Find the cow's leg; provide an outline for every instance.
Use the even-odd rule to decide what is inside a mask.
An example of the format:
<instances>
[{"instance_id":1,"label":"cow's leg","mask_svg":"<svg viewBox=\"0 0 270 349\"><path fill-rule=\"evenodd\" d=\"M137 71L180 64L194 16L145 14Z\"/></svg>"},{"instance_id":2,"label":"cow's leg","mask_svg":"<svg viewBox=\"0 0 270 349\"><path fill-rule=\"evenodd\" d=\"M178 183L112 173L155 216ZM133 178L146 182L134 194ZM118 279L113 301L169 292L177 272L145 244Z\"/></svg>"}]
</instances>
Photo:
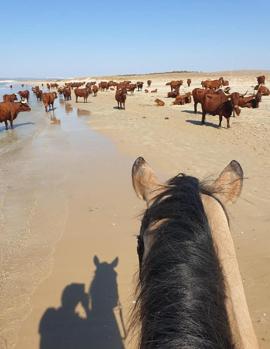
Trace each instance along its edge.
<instances>
[{"instance_id":1,"label":"cow's leg","mask_svg":"<svg viewBox=\"0 0 270 349\"><path fill-rule=\"evenodd\" d=\"M125 111L125 102L123 102L123 108Z\"/></svg>"},{"instance_id":2,"label":"cow's leg","mask_svg":"<svg viewBox=\"0 0 270 349\"><path fill-rule=\"evenodd\" d=\"M205 124L205 120L206 112L204 111L202 111L202 117L201 124Z\"/></svg>"},{"instance_id":3,"label":"cow's leg","mask_svg":"<svg viewBox=\"0 0 270 349\"><path fill-rule=\"evenodd\" d=\"M197 113L197 106L198 102L194 102L194 113Z\"/></svg>"},{"instance_id":4,"label":"cow's leg","mask_svg":"<svg viewBox=\"0 0 270 349\"><path fill-rule=\"evenodd\" d=\"M5 122L5 127L7 131L8 129L8 124L7 120L3 121Z\"/></svg>"},{"instance_id":5,"label":"cow's leg","mask_svg":"<svg viewBox=\"0 0 270 349\"><path fill-rule=\"evenodd\" d=\"M222 115L219 115L219 126L217 127L221 127L222 121ZM228 119L227 118L227 120L228 120Z\"/></svg>"},{"instance_id":6,"label":"cow's leg","mask_svg":"<svg viewBox=\"0 0 270 349\"><path fill-rule=\"evenodd\" d=\"M227 128L230 128L230 118L227 118Z\"/></svg>"}]
</instances>

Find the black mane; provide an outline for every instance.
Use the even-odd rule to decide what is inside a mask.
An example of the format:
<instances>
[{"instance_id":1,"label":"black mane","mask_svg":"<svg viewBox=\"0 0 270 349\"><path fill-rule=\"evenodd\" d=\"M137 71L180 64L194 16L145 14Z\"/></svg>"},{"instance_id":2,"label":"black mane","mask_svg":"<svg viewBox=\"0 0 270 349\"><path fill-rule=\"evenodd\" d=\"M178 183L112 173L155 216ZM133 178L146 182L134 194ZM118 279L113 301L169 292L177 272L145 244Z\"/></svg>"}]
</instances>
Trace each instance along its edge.
<instances>
[{"instance_id":1,"label":"black mane","mask_svg":"<svg viewBox=\"0 0 270 349\"><path fill-rule=\"evenodd\" d=\"M139 254L143 254L143 234L147 233L149 227L158 222L151 231L154 237L154 242L145 260L140 263L140 276L137 291L137 302L134 309L133 324L138 322L140 329L140 349L147 349L157 348L164 349L230 349L234 348L225 305L225 290L222 270L214 249L210 229L200 196L200 192L211 195L210 191L201 185L196 178L187 176L181 174L171 179L166 190L157 196L150 207L146 210L142 222L138 250Z\"/></svg>"}]
</instances>

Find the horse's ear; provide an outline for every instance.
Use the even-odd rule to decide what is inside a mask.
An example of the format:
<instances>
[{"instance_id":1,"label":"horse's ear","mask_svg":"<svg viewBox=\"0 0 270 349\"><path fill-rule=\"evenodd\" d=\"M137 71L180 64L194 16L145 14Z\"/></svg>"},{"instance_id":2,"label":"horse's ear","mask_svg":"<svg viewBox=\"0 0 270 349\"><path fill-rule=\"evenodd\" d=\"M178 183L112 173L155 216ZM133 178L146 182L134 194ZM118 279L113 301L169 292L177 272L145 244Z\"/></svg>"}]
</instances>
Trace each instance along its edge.
<instances>
[{"instance_id":1,"label":"horse's ear","mask_svg":"<svg viewBox=\"0 0 270 349\"><path fill-rule=\"evenodd\" d=\"M93 259L94 263L96 266L97 267L98 267L100 263L99 258L95 255Z\"/></svg>"},{"instance_id":2,"label":"horse's ear","mask_svg":"<svg viewBox=\"0 0 270 349\"><path fill-rule=\"evenodd\" d=\"M119 258L117 257L112 261L111 266L114 268L116 268L117 264L118 266Z\"/></svg>"},{"instance_id":3,"label":"horse's ear","mask_svg":"<svg viewBox=\"0 0 270 349\"><path fill-rule=\"evenodd\" d=\"M161 188L161 185L158 180L153 170L143 158L139 156L135 161L132 168L132 181L134 189L136 193L139 198L145 200L148 204L155 195L158 188Z\"/></svg>"},{"instance_id":4,"label":"horse's ear","mask_svg":"<svg viewBox=\"0 0 270 349\"><path fill-rule=\"evenodd\" d=\"M224 169L214 183L214 187L215 195L224 203L231 202L235 202L240 195L242 189L243 183L243 171L241 166L236 160L232 160Z\"/></svg>"}]
</instances>

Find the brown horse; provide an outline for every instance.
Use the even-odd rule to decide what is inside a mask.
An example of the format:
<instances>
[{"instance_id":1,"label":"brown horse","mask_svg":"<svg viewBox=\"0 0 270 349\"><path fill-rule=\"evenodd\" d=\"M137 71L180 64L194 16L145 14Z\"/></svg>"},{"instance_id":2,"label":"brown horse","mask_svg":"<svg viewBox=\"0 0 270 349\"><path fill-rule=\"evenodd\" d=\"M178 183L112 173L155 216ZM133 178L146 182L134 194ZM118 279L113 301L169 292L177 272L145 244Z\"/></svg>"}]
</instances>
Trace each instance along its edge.
<instances>
[{"instance_id":1,"label":"brown horse","mask_svg":"<svg viewBox=\"0 0 270 349\"><path fill-rule=\"evenodd\" d=\"M239 163L233 160L221 173L217 179L210 183L200 182L197 178L181 174L171 179L164 185L159 182L154 172L143 158L138 158L133 165L132 172L133 185L137 195L146 201L147 207L142 220L137 249L139 260L139 278L137 292L137 299L133 314L133 326L138 325L140 348L168 348L172 349L187 348L198 349L204 348L227 349L258 349L258 345L250 317L227 216L224 205L229 202L235 202L242 191L243 171Z\"/></svg>"}]
</instances>

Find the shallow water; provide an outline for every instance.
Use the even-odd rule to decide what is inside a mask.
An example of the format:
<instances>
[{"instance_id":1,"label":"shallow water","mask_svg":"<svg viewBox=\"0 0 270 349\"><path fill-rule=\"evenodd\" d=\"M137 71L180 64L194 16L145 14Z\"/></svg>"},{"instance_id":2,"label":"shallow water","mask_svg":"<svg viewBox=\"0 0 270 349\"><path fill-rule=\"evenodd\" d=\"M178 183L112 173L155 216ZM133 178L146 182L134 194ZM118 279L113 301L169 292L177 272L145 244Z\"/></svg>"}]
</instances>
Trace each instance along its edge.
<instances>
[{"instance_id":1,"label":"shallow water","mask_svg":"<svg viewBox=\"0 0 270 349\"><path fill-rule=\"evenodd\" d=\"M51 275L54 262L53 255L56 245L71 224L75 224L78 232L90 229L81 221L80 213L74 214L79 205L89 216L89 204L94 211L98 201L104 203L111 216L115 214L111 208L117 193L117 185L111 186L110 181L125 182L129 188L129 177L130 161L121 157L109 140L90 129L87 122L91 116L82 109L72 108L58 99L55 105L55 110L48 113L44 112L42 103L36 101L31 92L30 104L33 111L26 113L21 113L15 121L14 130L0 130L0 144L1 174L2 180L0 186L0 231L1 237L0 258L1 266L0 285L1 289L0 300L0 348L13 348L19 339L18 347L23 348L37 347L34 335L38 338L37 330L27 334L24 339L18 332L23 322L29 315L32 308L32 295L40 283ZM107 236L105 231L104 236L99 236L100 242L94 245L94 251L89 245L89 259L99 249L105 255L122 255L119 251L110 252L110 246L101 247ZM17 91L21 86L16 86L13 90ZM103 220L98 214L97 221ZM0 93L5 94L6 90L2 89ZM121 175L122 168L126 169ZM39 326L36 322L34 328ZM93 230L93 240L95 235Z\"/></svg>"}]
</instances>

